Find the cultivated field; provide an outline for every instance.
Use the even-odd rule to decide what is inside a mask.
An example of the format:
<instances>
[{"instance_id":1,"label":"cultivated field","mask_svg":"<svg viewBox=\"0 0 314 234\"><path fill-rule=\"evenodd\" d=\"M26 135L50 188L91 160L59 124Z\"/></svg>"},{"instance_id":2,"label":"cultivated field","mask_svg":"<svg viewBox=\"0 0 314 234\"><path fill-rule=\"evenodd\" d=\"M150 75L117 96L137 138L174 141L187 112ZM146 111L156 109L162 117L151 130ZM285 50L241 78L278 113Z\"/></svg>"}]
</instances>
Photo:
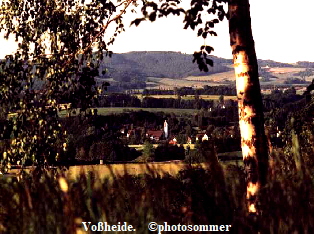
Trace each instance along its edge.
<instances>
[{"instance_id":1,"label":"cultivated field","mask_svg":"<svg viewBox=\"0 0 314 234\"><path fill-rule=\"evenodd\" d=\"M205 76L191 76L184 78L185 80L192 81L208 82L221 83L227 83L231 81L231 82L235 81L235 75L233 70L230 70L232 71L217 73Z\"/></svg>"},{"instance_id":2,"label":"cultivated field","mask_svg":"<svg viewBox=\"0 0 314 234\"><path fill-rule=\"evenodd\" d=\"M201 88L205 85L213 86L224 85L230 85L231 81L233 84L235 81L235 75L233 70L224 72L203 76L191 76L184 78L177 79L167 78L157 78L149 77L147 84L149 84L149 88L154 88L172 89L175 87L186 87ZM295 73L306 70L305 68L291 67L273 67L268 70L277 78L271 80L267 82L261 82L261 85L278 85L283 84L286 79L293 77L297 78L301 78L300 76L296 76ZM314 77L314 76L306 77L306 81L311 81Z\"/></svg>"},{"instance_id":3,"label":"cultivated field","mask_svg":"<svg viewBox=\"0 0 314 234\"><path fill-rule=\"evenodd\" d=\"M217 83L210 81L197 81L182 79L162 78L156 79L158 78L154 79L155 80L150 79L149 84L151 89L159 89L157 88L166 89L172 89L175 87L186 87L201 88L206 85L212 86L225 85L229 84L228 82L224 83ZM155 82L155 86L154 84Z\"/></svg>"},{"instance_id":4,"label":"cultivated field","mask_svg":"<svg viewBox=\"0 0 314 234\"><path fill-rule=\"evenodd\" d=\"M304 71L307 69L305 68L286 67L273 67L275 68L271 68L270 67L269 72L276 74L280 74L295 73L302 71Z\"/></svg>"},{"instance_id":5,"label":"cultivated field","mask_svg":"<svg viewBox=\"0 0 314 234\"><path fill-rule=\"evenodd\" d=\"M142 163L113 164L103 165L95 165L73 166L69 167L69 170L66 171L66 174L69 179L76 179L82 174L87 175L92 172L97 176L101 178L115 178L118 176L122 176L126 174L135 175L146 174L150 174L156 176L162 176L169 175L176 176L179 171L190 168L199 168L208 169L210 165L206 163L193 164L191 165L185 162L177 160L177 161L160 162ZM234 160L232 161L220 162L224 169L226 165L237 165L242 166L243 164L242 160Z\"/></svg>"},{"instance_id":6,"label":"cultivated field","mask_svg":"<svg viewBox=\"0 0 314 234\"><path fill-rule=\"evenodd\" d=\"M158 175L162 176L168 174L172 175L176 175L180 171L190 166L184 162L180 161L175 161L171 162L164 162L142 163L115 164L101 165L95 165L75 166L71 166L67 172L67 177L71 179L78 178L80 174L87 174L91 171L100 177L103 178L107 177L112 178L116 176L121 176L125 174L135 175L144 174L149 174ZM205 168L209 165L203 164L202 164L196 166Z\"/></svg>"}]
</instances>

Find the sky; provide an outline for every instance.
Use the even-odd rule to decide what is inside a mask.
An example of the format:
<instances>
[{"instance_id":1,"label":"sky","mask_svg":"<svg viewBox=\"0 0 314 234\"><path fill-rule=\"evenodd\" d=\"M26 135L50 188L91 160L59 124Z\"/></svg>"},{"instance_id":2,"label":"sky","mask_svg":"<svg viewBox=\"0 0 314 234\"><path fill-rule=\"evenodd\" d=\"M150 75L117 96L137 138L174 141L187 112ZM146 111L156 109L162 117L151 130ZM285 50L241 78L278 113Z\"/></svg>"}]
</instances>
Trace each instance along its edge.
<instances>
[{"instance_id":1,"label":"sky","mask_svg":"<svg viewBox=\"0 0 314 234\"><path fill-rule=\"evenodd\" d=\"M299 61L310 61L314 62L314 31L311 29L314 22L314 15L312 11L314 8L314 1L306 0L250 0L251 12L252 28L257 57L260 59L269 59L281 62L293 63ZM186 30L183 29L182 17L167 16L168 18L157 19L155 22L142 22L137 28L136 26L126 27L126 32L124 32L117 37L115 43L109 48L115 53L120 53L132 51L178 51L191 54L204 44L204 39L196 35L198 31ZM225 20L215 26L218 37L208 37L205 42L208 45L214 47L213 55L225 58L231 58L231 51L229 42L228 27L228 22ZM12 52L15 48L13 40L5 41L1 37L0 42L0 57ZM133 14L130 19L128 16L124 17L128 20L137 16ZM188 0L183 0L183 2L188 2Z\"/></svg>"}]
</instances>

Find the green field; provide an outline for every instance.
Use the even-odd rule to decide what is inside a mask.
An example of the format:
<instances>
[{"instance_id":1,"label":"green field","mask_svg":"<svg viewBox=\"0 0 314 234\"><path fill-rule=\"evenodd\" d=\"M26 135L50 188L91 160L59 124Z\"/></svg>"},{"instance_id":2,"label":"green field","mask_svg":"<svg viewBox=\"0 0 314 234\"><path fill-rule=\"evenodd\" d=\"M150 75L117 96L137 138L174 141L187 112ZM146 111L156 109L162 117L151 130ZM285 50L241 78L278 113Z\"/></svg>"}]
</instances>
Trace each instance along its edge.
<instances>
[{"instance_id":1,"label":"green field","mask_svg":"<svg viewBox=\"0 0 314 234\"><path fill-rule=\"evenodd\" d=\"M103 115L118 114L131 111L141 111L156 112L173 113L177 115L188 114L190 115L198 112L198 110L194 109L185 109L165 108L149 108L131 107L107 107L103 108L94 108L98 110L98 115ZM59 112L59 116L61 117L65 117L67 113L68 112L64 110ZM76 109L76 114L79 113L79 109Z\"/></svg>"}]
</instances>

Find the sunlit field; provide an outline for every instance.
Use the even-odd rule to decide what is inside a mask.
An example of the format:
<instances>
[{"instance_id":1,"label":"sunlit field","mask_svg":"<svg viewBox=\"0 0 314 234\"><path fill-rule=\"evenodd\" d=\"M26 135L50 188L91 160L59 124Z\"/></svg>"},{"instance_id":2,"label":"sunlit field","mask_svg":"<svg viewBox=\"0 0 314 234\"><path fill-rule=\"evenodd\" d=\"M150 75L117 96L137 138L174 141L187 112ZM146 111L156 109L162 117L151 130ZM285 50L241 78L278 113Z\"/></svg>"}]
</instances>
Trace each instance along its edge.
<instances>
[{"instance_id":1,"label":"sunlit field","mask_svg":"<svg viewBox=\"0 0 314 234\"><path fill-rule=\"evenodd\" d=\"M206 81L202 81L201 79L197 81L191 80L182 79L162 78L150 79L150 87L148 88L156 89L161 88L168 89L172 89L175 87L185 87L202 88L206 85L214 86L223 85L227 85L230 83L226 82L222 82ZM153 84L154 82L155 84L155 85Z\"/></svg>"},{"instance_id":2,"label":"sunlit field","mask_svg":"<svg viewBox=\"0 0 314 234\"><path fill-rule=\"evenodd\" d=\"M79 178L80 174L88 175L89 173L93 173L101 178L112 178L116 176L123 176L127 174L136 176L143 174L153 174L157 176L161 176L170 175L175 176L182 170L186 168L199 168L208 169L208 164L204 163L195 165L190 165L182 161L174 161L172 162L165 162L143 163L130 163L120 164L96 165L72 166L69 169L66 174L69 179L75 179Z\"/></svg>"},{"instance_id":3,"label":"sunlit field","mask_svg":"<svg viewBox=\"0 0 314 234\"><path fill-rule=\"evenodd\" d=\"M276 74L281 74L294 73L302 71L304 71L307 69L305 68L286 67L274 67L269 69L269 72Z\"/></svg>"},{"instance_id":4,"label":"sunlit field","mask_svg":"<svg viewBox=\"0 0 314 234\"><path fill-rule=\"evenodd\" d=\"M216 82L220 83L235 82L235 75L233 70L230 71L217 73L209 75L203 76L191 76L184 78L185 80L192 81L207 82L211 82L215 83Z\"/></svg>"},{"instance_id":5,"label":"sunlit field","mask_svg":"<svg viewBox=\"0 0 314 234\"><path fill-rule=\"evenodd\" d=\"M230 85L230 83L235 83L235 78L234 71L233 70L224 72L203 76L189 76L185 78L178 79L164 78L157 78L149 77L149 82L147 82L148 88L152 88L156 89L161 88L168 89L172 89L175 87L185 87L202 88L206 85L212 86L223 85ZM302 77L295 74L306 70L305 68L293 67L273 67L268 70L275 78L271 79L271 81L265 82L261 82L261 85L279 85L283 84L286 79L293 77L302 79ZM309 76L304 79L309 82L314 78L314 76Z\"/></svg>"},{"instance_id":6,"label":"sunlit field","mask_svg":"<svg viewBox=\"0 0 314 234\"><path fill-rule=\"evenodd\" d=\"M206 170L210 167L208 163L189 164L188 162L177 160L174 161L159 162L143 163L121 163L105 164L83 165L71 166L64 172L66 177L71 180L75 180L79 178L82 174L87 176L92 173L99 178L103 179L108 178L112 179L116 177L127 175L137 176L143 174L151 174L162 177L167 175L176 176L182 170L189 168L201 168ZM220 166L225 170L228 170L228 166L233 165L241 167L243 166L243 160L231 160L219 162ZM21 171L21 169L11 169L6 176L12 177L16 177ZM32 169L31 167L27 167L23 170L27 173L31 173Z\"/></svg>"},{"instance_id":7,"label":"sunlit field","mask_svg":"<svg viewBox=\"0 0 314 234\"><path fill-rule=\"evenodd\" d=\"M193 164L189 164L185 162L181 161L173 161L171 162L164 162L142 163L127 163L123 164L115 163L117 164L99 165L95 165L73 166L69 167L69 169L66 173L67 178L72 179L78 179L82 173L88 176L88 174L93 173L102 179L107 178L113 178L118 176L131 175L135 176L143 174L151 174L163 177L167 175L177 176L180 171L189 168L201 168L208 171L209 165L208 163ZM233 165L240 167L244 165L242 160L238 161L234 160L230 161L220 162L220 164L224 170L228 170L228 166Z\"/></svg>"}]
</instances>

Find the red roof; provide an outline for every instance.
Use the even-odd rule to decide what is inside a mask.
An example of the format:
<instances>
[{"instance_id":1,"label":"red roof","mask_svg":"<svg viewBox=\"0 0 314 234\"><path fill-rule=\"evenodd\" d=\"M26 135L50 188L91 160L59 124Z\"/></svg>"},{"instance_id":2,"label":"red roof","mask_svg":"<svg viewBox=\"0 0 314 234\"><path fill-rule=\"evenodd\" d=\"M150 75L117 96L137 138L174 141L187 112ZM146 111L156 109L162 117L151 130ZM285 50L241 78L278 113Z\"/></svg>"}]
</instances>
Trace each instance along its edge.
<instances>
[{"instance_id":1,"label":"red roof","mask_svg":"<svg viewBox=\"0 0 314 234\"><path fill-rule=\"evenodd\" d=\"M158 137L160 138L162 136L163 132L162 130L148 130L147 133L149 136Z\"/></svg>"}]
</instances>

